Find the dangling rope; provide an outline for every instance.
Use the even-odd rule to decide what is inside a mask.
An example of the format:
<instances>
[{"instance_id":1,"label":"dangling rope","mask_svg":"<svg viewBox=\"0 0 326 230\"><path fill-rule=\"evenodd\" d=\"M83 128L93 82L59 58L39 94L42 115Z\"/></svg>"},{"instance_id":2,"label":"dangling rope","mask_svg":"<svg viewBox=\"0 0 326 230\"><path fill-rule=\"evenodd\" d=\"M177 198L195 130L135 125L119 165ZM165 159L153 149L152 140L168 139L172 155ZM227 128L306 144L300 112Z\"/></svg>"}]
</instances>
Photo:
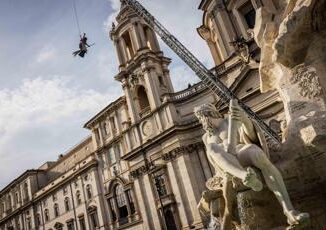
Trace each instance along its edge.
<instances>
[{"instance_id":1,"label":"dangling rope","mask_svg":"<svg viewBox=\"0 0 326 230\"><path fill-rule=\"evenodd\" d=\"M81 35L81 31L79 23L78 14L77 13L75 0L71 0L73 1L73 6L74 14L78 30L79 34L80 37Z\"/></svg>"}]
</instances>

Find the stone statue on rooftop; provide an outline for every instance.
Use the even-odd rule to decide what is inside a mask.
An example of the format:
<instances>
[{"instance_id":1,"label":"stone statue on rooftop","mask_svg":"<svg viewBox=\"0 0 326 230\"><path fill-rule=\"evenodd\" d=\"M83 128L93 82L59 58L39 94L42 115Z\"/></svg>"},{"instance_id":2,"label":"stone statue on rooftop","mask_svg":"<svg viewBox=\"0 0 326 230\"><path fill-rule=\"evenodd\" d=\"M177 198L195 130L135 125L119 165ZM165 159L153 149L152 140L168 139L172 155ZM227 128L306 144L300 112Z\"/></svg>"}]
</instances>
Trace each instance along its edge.
<instances>
[{"instance_id":1,"label":"stone statue on rooftop","mask_svg":"<svg viewBox=\"0 0 326 230\"><path fill-rule=\"evenodd\" d=\"M216 177L223 177L222 186L227 187L231 184L233 179L239 179L245 186L250 188L255 191L261 191L263 188L263 183L259 176L259 170L263 176L268 188L273 192L281 205L284 213L290 226L297 226L303 224L309 220L309 213L302 213L294 209L281 174L269 159L269 154L264 135L258 126L253 122L249 118L239 106L235 100L232 100L230 104L230 118L225 120L212 104L205 104L195 108L194 111L196 116L199 120L206 132L203 136L203 141L206 147L207 157L217 173ZM221 229L227 230L231 229L230 208L227 203L231 198L229 192L233 192L228 188L223 188L223 195L226 203L224 213ZM207 192L202 195L204 200L214 201L214 195ZM216 209L213 202L210 209Z\"/></svg>"}]
</instances>

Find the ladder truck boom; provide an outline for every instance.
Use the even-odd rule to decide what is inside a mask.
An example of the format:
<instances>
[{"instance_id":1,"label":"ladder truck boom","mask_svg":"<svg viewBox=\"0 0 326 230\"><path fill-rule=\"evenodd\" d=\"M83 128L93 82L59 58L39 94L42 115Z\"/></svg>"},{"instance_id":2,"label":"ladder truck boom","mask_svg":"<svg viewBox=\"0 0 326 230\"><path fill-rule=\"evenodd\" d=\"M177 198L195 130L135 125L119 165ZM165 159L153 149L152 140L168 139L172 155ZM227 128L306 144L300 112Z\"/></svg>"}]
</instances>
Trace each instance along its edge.
<instances>
[{"instance_id":1,"label":"ladder truck boom","mask_svg":"<svg viewBox=\"0 0 326 230\"><path fill-rule=\"evenodd\" d=\"M272 139L276 144L280 144L280 140L278 135L254 112L247 105L237 98L237 96L217 77L209 70L177 39L151 14L136 0L121 0L122 4L125 4L135 11L135 13L147 23L176 54L190 67L208 88L212 91L219 97L222 102L227 103L232 99L237 99L239 105L247 114L250 118L256 121L256 122L264 132L267 137Z\"/></svg>"}]
</instances>

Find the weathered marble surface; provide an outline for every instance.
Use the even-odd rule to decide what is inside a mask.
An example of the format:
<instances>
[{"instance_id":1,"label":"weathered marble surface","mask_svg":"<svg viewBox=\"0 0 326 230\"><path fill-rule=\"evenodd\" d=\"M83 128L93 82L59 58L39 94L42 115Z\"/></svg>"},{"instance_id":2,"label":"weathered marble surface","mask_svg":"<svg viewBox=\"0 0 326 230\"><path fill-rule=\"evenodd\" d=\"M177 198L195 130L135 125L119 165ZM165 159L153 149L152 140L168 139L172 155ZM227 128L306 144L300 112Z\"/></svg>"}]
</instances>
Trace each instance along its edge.
<instances>
[{"instance_id":1,"label":"weathered marble surface","mask_svg":"<svg viewBox=\"0 0 326 230\"><path fill-rule=\"evenodd\" d=\"M262 92L277 89L283 101L287 124L283 136L283 142L281 151L271 153L271 157L281 171L290 194L296 208L309 212L311 216L311 225L309 229L325 229L326 223L326 199L324 194L326 190L326 172L325 168L326 160L326 98L325 94L326 86L326 0L280 0L275 2L280 6L274 12L263 6L257 11L256 24L254 31L254 37L262 52L260 65L261 87Z\"/></svg>"}]
</instances>

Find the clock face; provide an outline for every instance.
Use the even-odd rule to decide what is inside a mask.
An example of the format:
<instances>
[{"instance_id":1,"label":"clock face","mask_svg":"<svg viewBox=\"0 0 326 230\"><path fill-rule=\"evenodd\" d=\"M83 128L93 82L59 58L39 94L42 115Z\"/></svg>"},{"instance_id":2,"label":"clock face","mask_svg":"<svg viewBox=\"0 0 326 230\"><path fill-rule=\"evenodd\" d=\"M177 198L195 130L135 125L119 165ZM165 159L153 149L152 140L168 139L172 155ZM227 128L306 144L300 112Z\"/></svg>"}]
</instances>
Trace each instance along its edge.
<instances>
[{"instance_id":1,"label":"clock face","mask_svg":"<svg viewBox=\"0 0 326 230\"><path fill-rule=\"evenodd\" d=\"M145 136L149 136L151 135L153 131L152 129L152 125L150 121L145 121L143 124L142 130L144 135Z\"/></svg>"}]
</instances>

